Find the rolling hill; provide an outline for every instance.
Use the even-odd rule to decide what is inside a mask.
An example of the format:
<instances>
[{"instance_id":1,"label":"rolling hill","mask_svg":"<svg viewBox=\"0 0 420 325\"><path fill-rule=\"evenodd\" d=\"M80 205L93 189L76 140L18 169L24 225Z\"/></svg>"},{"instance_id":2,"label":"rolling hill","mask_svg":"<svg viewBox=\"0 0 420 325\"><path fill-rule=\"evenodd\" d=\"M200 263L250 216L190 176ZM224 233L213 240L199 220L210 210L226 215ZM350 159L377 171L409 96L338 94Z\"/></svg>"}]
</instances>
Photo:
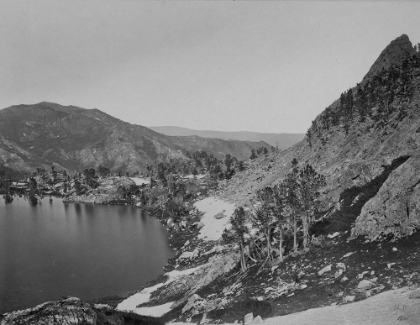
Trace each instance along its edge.
<instances>
[{"instance_id":1,"label":"rolling hill","mask_svg":"<svg viewBox=\"0 0 420 325\"><path fill-rule=\"evenodd\" d=\"M208 139L196 136L182 136L173 137L164 135L142 126L128 123L113 117L97 109L88 109L72 106L64 106L54 103L43 102L32 105L17 105L0 110L0 166L22 172L29 172L38 167L48 168L53 164L68 170L77 171L102 165L108 167L113 171L134 172L140 170L145 166L171 157L185 154L187 151L206 150L218 158L222 158L227 154L231 154L241 160L249 158L252 149L262 147L271 148L268 144L263 142L239 141L230 141L218 139Z\"/></svg>"}]
</instances>

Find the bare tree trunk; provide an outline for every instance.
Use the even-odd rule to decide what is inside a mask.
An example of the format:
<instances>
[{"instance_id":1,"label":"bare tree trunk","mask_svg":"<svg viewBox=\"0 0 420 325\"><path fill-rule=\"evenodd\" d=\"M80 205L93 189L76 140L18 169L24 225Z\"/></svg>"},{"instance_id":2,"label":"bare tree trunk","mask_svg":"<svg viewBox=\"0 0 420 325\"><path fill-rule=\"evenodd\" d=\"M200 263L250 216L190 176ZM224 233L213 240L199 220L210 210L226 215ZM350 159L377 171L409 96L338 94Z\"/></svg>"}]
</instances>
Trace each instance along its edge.
<instances>
[{"instance_id":1,"label":"bare tree trunk","mask_svg":"<svg viewBox=\"0 0 420 325\"><path fill-rule=\"evenodd\" d=\"M308 245L308 228L309 221L308 223L308 218L307 216L303 216L302 220L303 230L303 245L304 249L306 249Z\"/></svg>"},{"instance_id":2,"label":"bare tree trunk","mask_svg":"<svg viewBox=\"0 0 420 325\"><path fill-rule=\"evenodd\" d=\"M267 239L267 255L270 260L272 258L271 253L270 235L270 229L267 229L267 235L266 233Z\"/></svg>"},{"instance_id":3,"label":"bare tree trunk","mask_svg":"<svg viewBox=\"0 0 420 325\"><path fill-rule=\"evenodd\" d=\"M282 229L279 225L279 261L282 262L283 262L283 236Z\"/></svg>"},{"instance_id":4,"label":"bare tree trunk","mask_svg":"<svg viewBox=\"0 0 420 325\"><path fill-rule=\"evenodd\" d=\"M240 257L241 264L241 268L243 272L246 271L247 267L246 268L246 263L244 253L244 249L243 244L244 243L240 242L240 247L241 259Z\"/></svg>"},{"instance_id":5,"label":"bare tree trunk","mask_svg":"<svg viewBox=\"0 0 420 325\"><path fill-rule=\"evenodd\" d=\"M297 238L297 225L296 218L294 215L293 220L293 237L294 235L293 242L293 249L296 253L298 251Z\"/></svg>"}]
</instances>

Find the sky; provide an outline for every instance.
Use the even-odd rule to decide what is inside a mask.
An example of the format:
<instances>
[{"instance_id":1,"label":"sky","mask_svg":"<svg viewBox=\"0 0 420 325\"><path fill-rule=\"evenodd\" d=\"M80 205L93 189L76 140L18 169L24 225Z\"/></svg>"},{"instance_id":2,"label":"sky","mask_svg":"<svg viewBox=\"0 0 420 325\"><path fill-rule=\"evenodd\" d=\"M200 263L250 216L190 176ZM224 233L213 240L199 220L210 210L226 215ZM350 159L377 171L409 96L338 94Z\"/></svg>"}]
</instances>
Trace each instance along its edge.
<instances>
[{"instance_id":1,"label":"sky","mask_svg":"<svg viewBox=\"0 0 420 325\"><path fill-rule=\"evenodd\" d=\"M199 1L88 1L0 0L0 108L21 104L31 104L45 101L88 108L97 108L124 121L145 126L177 126L203 130L270 132L277 133L305 133L314 118L345 91L360 82L383 49L394 39L402 34L407 34L414 45L420 42L420 2L362 2Z\"/></svg>"}]
</instances>

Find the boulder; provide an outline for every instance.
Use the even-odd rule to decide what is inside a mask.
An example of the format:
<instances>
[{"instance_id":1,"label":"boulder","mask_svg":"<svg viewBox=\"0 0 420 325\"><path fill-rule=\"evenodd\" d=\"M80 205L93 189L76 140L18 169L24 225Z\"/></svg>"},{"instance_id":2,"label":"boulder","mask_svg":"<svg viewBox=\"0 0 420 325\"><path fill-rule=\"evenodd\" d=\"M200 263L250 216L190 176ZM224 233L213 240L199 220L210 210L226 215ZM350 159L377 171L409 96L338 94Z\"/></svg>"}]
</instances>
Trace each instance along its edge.
<instances>
[{"instance_id":1,"label":"boulder","mask_svg":"<svg viewBox=\"0 0 420 325\"><path fill-rule=\"evenodd\" d=\"M355 300L355 296L347 296L345 297L344 297L343 301L344 303L353 302Z\"/></svg>"},{"instance_id":2,"label":"boulder","mask_svg":"<svg viewBox=\"0 0 420 325\"><path fill-rule=\"evenodd\" d=\"M338 264L337 262L336 268L339 269L343 269L341 270L346 271L346 267L344 263L340 262Z\"/></svg>"},{"instance_id":3,"label":"boulder","mask_svg":"<svg viewBox=\"0 0 420 325\"><path fill-rule=\"evenodd\" d=\"M200 229L204 227L204 224L201 222L196 222L192 224L194 226L198 229Z\"/></svg>"},{"instance_id":4,"label":"boulder","mask_svg":"<svg viewBox=\"0 0 420 325\"><path fill-rule=\"evenodd\" d=\"M357 288L360 289L367 290L373 287L374 285L371 281L365 280L361 280L363 281L360 281Z\"/></svg>"},{"instance_id":5,"label":"boulder","mask_svg":"<svg viewBox=\"0 0 420 325\"><path fill-rule=\"evenodd\" d=\"M318 276L322 276L324 273L329 272L330 272L332 267L331 264L318 271Z\"/></svg>"},{"instance_id":6,"label":"boulder","mask_svg":"<svg viewBox=\"0 0 420 325\"><path fill-rule=\"evenodd\" d=\"M193 294L193 295L189 297L185 306L183 307L182 312L183 313L184 313L190 310L195 306L198 301L202 301L203 300L199 295L195 294Z\"/></svg>"},{"instance_id":7,"label":"boulder","mask_svg":"<svg viewBox=\"0 0 420 325\"><path fill-rule=\"evenodd\" d=\"M253 313L252 312L247 314L246 314L244 318L244 325L248 325L252 324L252 323L254 319Z\"/></svg>"},{"instance_id":8,"label":"boulder","mask_svg":"<svg viewBox=\"0 0 420 325\"><path fill-rule=\"evenodd\" d=\"M189 259L193 258L194 252L184 252L179 256L179 260L185 259Z\"/></svg>"},{"instance_id":9,"label":"boulder","mask_svg":"<svg viewBox=\"0 0 420 325\"><path fill-rule=\"evenodd\" d=\"M340 235L340 233L338 232L334 232L336 233L330 234L329 233L327 237L331 239L332 239Z\"/></svg>"},{"instance_id":10,"label":"boulder","mask_svg":"<svg viewBox=\"0 0 420 325\"><path fill-rule=\"evenodd\" d=\"M196 248L192 253L192 258L194 258L198 257L200 252L198 248Z\"/></svg>"},{"instance_id":11,"label":"boulder","mask_svg":"<svg viewBox=\"0 0 420 325\"><path fill-rule=\"evenodd\" d=\"M264 323L264 321L261 316L259 316L259 315L255 317L252 323L253 324L260 324Z\"/></svg>"},{"instance_id":12,"label":"boulder","mask_svg":"<svg viewBox=\"0 0 420 325\"><path fill-rule=\"evenodd\" d=\"M340 277L343 273L343 269L339 269L335 272L334 277L336 278Z\"/></svg>"},{"instance_id":13,"label":"boulder","mask_svg":"<svg viewBox=\"0 0 420 325\"><path fill-rule=\"evenodd\" d=\"M227 216L222 212L226 211L224 209L223 211L219 213L214 216L215 219L221 219Z\"/></svg>"}]
</instances>

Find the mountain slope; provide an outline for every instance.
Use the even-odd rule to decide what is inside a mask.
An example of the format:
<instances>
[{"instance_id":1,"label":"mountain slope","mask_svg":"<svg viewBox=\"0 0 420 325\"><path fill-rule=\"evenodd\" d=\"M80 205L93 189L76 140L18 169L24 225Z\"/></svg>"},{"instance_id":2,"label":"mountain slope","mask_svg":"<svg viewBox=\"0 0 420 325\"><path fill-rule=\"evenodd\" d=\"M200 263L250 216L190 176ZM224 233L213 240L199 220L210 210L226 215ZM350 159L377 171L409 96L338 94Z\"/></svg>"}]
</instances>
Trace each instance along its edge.
<instances>
[{"instance_id":1,"label":"mountain slope","mask_svg":"<svg viewBox=\"0 0 420 325\"><path fill-rule=\"evenodd\" d=\"M324 205L327 218L324 222L332 229L343 227L355 223L353 234L366 234L373 238L390 234L398 237L411 233L419 226L420 204L420 107L420 55L413 47L407 36L403 35L392 42L382 53L380 57L371 68L362 83L342 94L339 99L324 110L313 122L304 139L293 147L281 152L275 157L262 158L250 164L245 174L235 176L232 183L227 190L227 194L238 202L244 203L253 198L256 190L277 183L291 168L291 162L295 157L301 165L309 163L320 173L326 176L328 185L324 191ZM353 210L351 214L343 214L344 206Z\"/></svg>"},{"instance_id":2,"label":"mountain slope","mask_svg":"<svg viewBox=\"0 0 420 325\"><path fill-rule=\"evenodd\" d=\"M304 134L273 133L263 133L243 131L235 132L229 132L205 130L196 130L172 126L155 126L149 128L155 131L170 136L189 136L194 135L209 138L215 138L229 140L251 141L256 142L263 141L273 146L277 145L280 150L288 148L303 139Z\"/></svg>"},{"instance_id":3,"label":"mountain slope","mask_svg":"<svg viewBox=\"0 0 420 325\"><path fill-rule=\"evenodd\" d=\"M171 156L178 156L188 151L204 149L219 158L228 153L240 159L246 159L250 156L251 150L262 146L271 147L267 144L262 142L257 143L236 141L215 140L196 137L170 137L156 132L145 127L124 122L96 109L87 109L71 106L62 106L58 104L43 102L38 104L13 106L0 110L0 164L18 171L30 171L37 167L49 167L53 163L67 169L79 171L84 169L103 165L109 167L113 172L118 170L133 172L141 169L147 164L166 159Z\"/></svg>"}]
</instances>

